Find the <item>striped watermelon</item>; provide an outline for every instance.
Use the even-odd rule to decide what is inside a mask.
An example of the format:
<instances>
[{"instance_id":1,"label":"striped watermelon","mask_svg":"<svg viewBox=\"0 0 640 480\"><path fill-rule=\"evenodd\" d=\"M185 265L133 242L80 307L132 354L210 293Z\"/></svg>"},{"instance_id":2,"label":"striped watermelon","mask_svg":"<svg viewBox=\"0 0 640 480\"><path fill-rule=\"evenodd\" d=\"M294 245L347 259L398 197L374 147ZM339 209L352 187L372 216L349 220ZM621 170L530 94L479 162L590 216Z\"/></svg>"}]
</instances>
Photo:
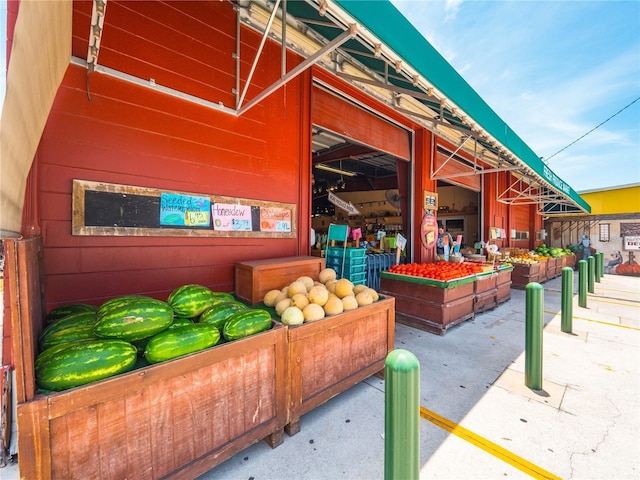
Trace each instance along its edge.
<instances>
[{"instance_id":1,"label":"striped watermelon","mask_svg":"<svg viewBox=\"0 0 640 480\"><path fill-rule=\"evenodd\" d=\"M235 340L249 336L270 329L272 321L270 313L262 309L248 309L231 315L224 324L222 333L225 339L229 341Z\"/></svg>"},{"instance_id":2,"label":"striped watermelon","mask_svg":"<svg viewBox=\"0 0 640 480\"><path fill-rule=\"evenodd\" d=\"M194 324L166 330L152 337L148 342L145 351L144 356L149 363L157 363L165 361L209 348L217 344L220 339L220 332L215 326L203 324Z\"/></svg>"},{"instance_id":3,"label":"striped watermelon","mask_svg":"<svg viewBox=\"0 0 640 480\"><path fill-rule=\"evenodd\" d=\"M229 317L235 313L249 309L246 305L240 302L233 301L231 302L223 302L212 306L206 309L200 316L197 323L215 325L221 332L224 324Z\"/></svg>"},{"instance_id":4,"label":"striped watermelon","mask_svg":"<svg viewBox=\"0 0 640 480\"><path fill-rule=\"evenodd\" d=\"M59 319L45 327L39 337L39 343L42 347L42 343L46 343L46 339L50 336L55 334L60 331L73 327L85 325L94 325L97 319L95 311L88 311L84 312L78 312Z\"/></svg>"},{"instance_id":5,"label":"striped watermelon","mask_svg":"<svg viewBox=\"0 0 640 480\"><path fill-rule=\"evenodd\" d=\"M136 362L137 356L135 347L127 342L119 340L106 340L102 339L84 342L75 342L67 344L66 348L62 348L50 353L44 351L41 356L47 354L44 359L36 360L36 379L39 387L48 390L59 391L83 385L129 371L133 368Z\"/></svg>"},{"instance_id":6,"label":"striped watermelon","mask_svg":"<svg viewBox=\"0 0 640 480\"><path fill-rule=\"evenodd\" d=\"M115 338L131 342L153 336L169 327L173 320L173 309L165 302L150 298L130 298L129 300L98 312L94 330L97 336L103 338Z\"/></svg>"},{"instance_id":7,"label":"striped watermelon","mask_svg":"<svg viewBox=\"0 0 640 480\"><path fill-rule=\"evenodd\" d=\"M83 312L96 312L98 307L92 305L84 304L68 304L56 308L51 311L47 314L45 323L49 324L66 317L72 314Z\"/></svg>"},{"instance_id":8,"label":"striped watermelon","mask_svg":"<svg viewBox=\"0 0 640 480\"><path fill-rule=\"evenodd\" d=\"M216 300L216 295L208 288L204 286L195 284L189 284L177 288L168 296L167 303L172 307L176 317L194 318L199 316L206 308L216 303L220 303L221 300Z\"/></svg>"}]
</instances>

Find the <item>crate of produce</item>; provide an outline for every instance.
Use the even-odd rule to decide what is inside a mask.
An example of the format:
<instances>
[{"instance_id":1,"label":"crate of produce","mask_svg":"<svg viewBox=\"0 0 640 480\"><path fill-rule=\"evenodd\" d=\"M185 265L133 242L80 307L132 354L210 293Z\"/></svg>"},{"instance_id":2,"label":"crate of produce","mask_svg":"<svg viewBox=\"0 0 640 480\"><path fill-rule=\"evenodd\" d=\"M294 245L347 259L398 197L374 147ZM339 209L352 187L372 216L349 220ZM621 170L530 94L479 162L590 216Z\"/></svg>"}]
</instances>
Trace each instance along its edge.
<instances>
[{"instance_id":1,"label":"crate of produce","mask_svg":"<svg viewBox=\"0 0 640 480\"><path fill-rule=\"evenodd\" d=\"M299 257L287 257L241 262L235 264L235 294L238 298L255 306L261 302L268 291L281 288L302 276L308 276L315 279L325 266L325 259L313 256L303 256Z\"/></svg>"},{"instance_id":2,"label":"crate of produce","mask_svg":"<svg viewBox=\"0 0 640 480\"><path fill-rule=\"evenodd\" d=\"M251 445L264 439L274 448L282 443L287 417L287 379L282 373L288 368L286 327L276 321L271 330L170 361L156 364L83 386L60 392L36 395L33 400L17 404L21 474L26 478L104 479L123 478L195 478ZM242 409L237 404L237 398L242 398Z\"/></svg>"},{"instance_id":3,"label":"crate of produce","mask_svg":"<svg viewBox=\"0 0 640 480\"><path fill-rule=\"evenodd\" d=\"M395 317L395 299L391 297L382 297L377 302L338 315L326 317L321 320L296 326L288 326L289 376L289 420L285 430L290 436L300 431L300 419L305 414L356 384L372 375L383 371L387 354L394 348Z\"/></svg>"},{"instance_id":4,"label":"crate of produce","mask_svg":"<svg viewBox=\"0 0 640 480\"><path fill-rule=\"evenodd\" d=\"M473 275L453 280L445 281L412 276L384 271L380 273L380 292L392 295L398 294L416 297L423 300L442 303L453 301L474 294L474 283L477 277Z\"/></svg>"}]
</instances>

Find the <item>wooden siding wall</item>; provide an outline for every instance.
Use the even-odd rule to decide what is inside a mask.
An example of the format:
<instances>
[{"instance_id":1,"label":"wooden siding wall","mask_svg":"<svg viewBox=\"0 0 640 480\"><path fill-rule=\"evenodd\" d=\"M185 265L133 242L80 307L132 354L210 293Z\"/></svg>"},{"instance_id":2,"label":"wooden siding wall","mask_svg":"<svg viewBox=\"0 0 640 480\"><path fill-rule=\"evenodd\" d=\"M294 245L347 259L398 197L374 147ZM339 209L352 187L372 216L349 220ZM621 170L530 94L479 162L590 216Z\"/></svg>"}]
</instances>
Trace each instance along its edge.
<instances>
[{"instance_id":1,"label":"wooden siding wall","mask_svg":"<svg viewBox=\"0 0 640 480\"><path fill-rule=\"evenodd\" d=\"M86 69L71 65L60 89L43 136L32 174L37 176L38 186L27 201L37 204L36 222L44 238L44 259L48 310L62 303L81 301L98 304L109 298L128 293L143 293L165 300L170 291L181 284L198 283L220 291L232 291L234 283L234 264L239 261L299 255L308 245L309 218L299 212L308 212L309 188L309 158L300 141L301 113L309 110L299 104L308 100L309 74L288 83L240 118L190 103L98 73L90 74L91 102L87 95ZM109 2L99 63L206 99L232 105L234 84L235 14L229 2ZM216 194L298 204L298 239L153 237L83 237L71 235L71 185L74 178L207 194ZM73 56L86 57L91 2L75 2ZM254 80L262 89L279 77L280 48L269 41ZM242 29L242 70L247 73L260 37L254 32ZM290 56L289 66L300 60Z\"/></svg>"}]
</instances>

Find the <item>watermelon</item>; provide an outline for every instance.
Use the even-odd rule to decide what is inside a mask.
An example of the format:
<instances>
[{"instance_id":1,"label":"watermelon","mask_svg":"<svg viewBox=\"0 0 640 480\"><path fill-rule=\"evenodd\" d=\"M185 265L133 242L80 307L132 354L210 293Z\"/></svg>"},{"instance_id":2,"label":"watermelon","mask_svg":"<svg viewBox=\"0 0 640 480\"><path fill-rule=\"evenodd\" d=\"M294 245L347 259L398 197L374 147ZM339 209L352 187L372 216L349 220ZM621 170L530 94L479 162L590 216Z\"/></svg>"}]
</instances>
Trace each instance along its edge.
<instances>
[{"instance_id":1,"label":"watermelon","mask_svg":"<svg viewBox=\"0 0 640 480\"><path fill-rule=\"evenodd\" d=\"M192 318L198 317L204 310L215 303L219 303L221 300L216 301L214 292L205 286L194 284L189 284L176 288L168 297L167 302L174 310L175 316L179 317Z\"/></svg>"},{"instance_id":2,"label":"watermelon","mask_svg":"<svg viewBox=\"0 0 640 480\"><path fill-rule=\"evenodd\" d=\"M57 344L72 342L80 340L95 340L99 338L94 331L94 323L82 325L71 325L66 328L56 331L43 338L40 345L42 350L45 350Z\"/></svg>"},{"instance_id":3,"label":"watermelon","mask_svg":"<svg viewBox=\"0 0 640 480\"><path fill-rule=\"evenodd\" d=\"M118 307L130 302L131 300L144 299L149 299L153 300L152 298L147 296L141 295L126 295L122 296L116 297L107 301L100 305L96 311L96 315L103 315L105 311L114 308Z\"/></svg>"},{"instance_id":4,"label":"watermelon","mask_svg":"<svg viewBox=\"0 0 640 480\"><path fill-rule=\"evenodd\" d=\"M94 333L101 338L115 338L131 342L150 337L169 327L173 320L173 309L165 302L150 298L130 298L129 300L101 311L97 315L97 320L94 326Z\"/></svg>"},{"instance_id":5,"label":"watermelon","mask_svg":"<svg viewBox=\"0 0 640 480\"><path fill-rule=\"evenodd\" d=\"M220 332L215 326L203 324L194 324L170 329L162 332L152 337L147 343L144 354L145 359L150 363L158 363L199 351L216 345L220 339Z\"/></svg>"},{"instance_id":6,"label":"watermelon","mask_svg":"<svg viewBox=\"0 0 640 480\"><path fill-rule=\"evenodd\" d=\"M206 309L200 316L197 323L206 324L210 324L216 326L221 331L226 321L231 315L241 311L247 310L248 308L245 304L235 301L230 302L223 302L212 306Z\"/></svg>"},{"instance_id":7,"label":"watermelon","mask_svg":"<svg viewBox=\"0 0 640 480\"><path fill-rule=\"evenodd\" d=\"M223 327L222 333L225 339L230 341L246 337L270 329L272 320L270 313L265 310L259 309L248 309L234 314L228 318Z\"/></svg>"},{"instance_id":8,"label":"watermelon","mask_svg":"<svg viewBox=\"0 0 640 480\"><path fill-rule=\"evenodd\" d=\"M39 342L41 346L47 337L72 326L90 325L94 325L97 319L95 311L88 311L84 312L78 312L56 320L45 327L39 337Z\"/></svg>"},{"instance_id":9,"label":"watermelon","mask_svg":"<svg viewBox=\"0 0 640 480\"><path fill-rule=\"evenodd\" d=\"M101 339L84 342L75 342L67 344L66 348L61 347L56 351L51 353L43 352L42 356L47 353L45 358L37 363L35 371L37 383L40 388L48 390L59 391L83 385L131 370L135 365L137 356L135 347L127 342L119 340L107 340Z\"/></svg>"},{"instance_id":10,"label":"watermelon","mask_svg":"<svg viewBox=\"0 0 640 480\"><path fill-rule=\"evenodd\" d=\"M84 312L96 312L98 307L91 305L80 303L76 304L69 304L65 305L55 308L46 315L45 323L52 323L58 320L75 313Z\"/></svg>"}]
</instances>

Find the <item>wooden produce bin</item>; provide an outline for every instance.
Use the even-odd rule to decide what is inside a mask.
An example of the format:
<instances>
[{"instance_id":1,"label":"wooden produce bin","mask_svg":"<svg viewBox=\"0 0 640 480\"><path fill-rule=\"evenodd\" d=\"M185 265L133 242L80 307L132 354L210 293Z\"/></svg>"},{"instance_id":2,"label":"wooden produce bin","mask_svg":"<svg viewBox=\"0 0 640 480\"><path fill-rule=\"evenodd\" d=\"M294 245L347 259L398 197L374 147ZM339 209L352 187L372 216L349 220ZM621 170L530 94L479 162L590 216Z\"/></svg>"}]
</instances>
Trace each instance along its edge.
<instances>
[{"instance_id":1,"label":"wooden produce bin","mask_svg":"<svg viewBox=\"0 0 640 480\"><path fill-rule=\"evenodd\" d=\"M288 327L289 371L289 420L285 430L290 436L300 431L300 418L306 413L375 373L383 371L387 355L394 347L395 313L395 298L382 298L376 302L338 315L327 317L316 322Z\"/></svg>"},{"instance_id":2,"label":"wooden produce bin","mask_svg":"<svg viewBox=\"0 0 640 480\"><path fill-rule=\"evenodd\" d=\"M280 289L302 276L309 276L315 280L325 264L325 259L313 256L304 256L300 257L288 257L241 262L235 265L235 294L238 298L251 304L256 305L262 302L265 294L272 289Z\"/></svg>"},{"instance_id":3,"label":"wooden produce bin","mask_svg":"<svg viewBox=\"0 0 640 480\"><path fill-rule=\"evenodd\" d=\"M511 292L512 276L513 267L502 267L498 270L497 277L496 286L497 292L496 299L498 304L500 304L510 300L511 297L510 290Z\"/></svg>"},{"instance_id":4,"label":"wooden produce bin","mask_svg":"<svg viewBox=\"0 0 640 480\"><path fill-rule=\"evenodd\" d=\"M271 330L187 356L58 393L37 396L31 401L18 405L18 442L21 477L38 479L193 478L209 470L252 444L264 439L273 447L282 443L286 419L287 375L286 327L275 321Z\"/></svg>"},{"instance_id":5,"label":"wooden produce bin","mask_svg":"<svg viewBox=\"0 0 640 480\"><path fill-rule=\"evenodd\" d=\"M563 267L569 267L575 269L576 263L576 257L574 254L570 254L562 257L564 261L563 263Z\"/></svg>"},{"instance_id":6,"label":"wooden produce bin","mask_svg":"<svg viewBox=\"0 0 640 480\"><path fill-rule=\"evenodd\" d=\"M537 283L544 283L549 279L548 274L548 258L544 258L539 260L539 266L540 264L539 270Z\"/></svg>"},{"instance_id":7,"label":"wooden produce bin","mask_svg":"<svg viewBox=\"0 0 640 480\"><path fill-rule=\"evenodd\" d=\"M474 306L475 296L474 289L475 275L448 282L391 273L384 271L380 273L380 294L396 297L396 314L397 322L432 333L439 334L445 333L447 329L474 317Z\"/></svg>"},{"instance_id":8,"label":"wooden produce bin","mask_svg":"<svg viewBox=\"0 0 640 480\"><path fill-rule=\"evenodd\" d=\"M546 270L546 264L538 263L533 264L515 264L513 268L511 279L513 288L524 289L528 283L533 282L540 283L540 271L543 265ZM546 274L545 279L546 281Z\"/></svg>"},{"instance_id":9,"label":"wooden produce bin","mask_svg":"<svg viewBox=\"0 0 640 480\"><path fill-rule=\"evenodd\" d=\"M493 272L477 275L476 281L474 283L474 313L478 313L493 309L497 306L497 282L498 274Z\"/></svg>"}]
</instances>

